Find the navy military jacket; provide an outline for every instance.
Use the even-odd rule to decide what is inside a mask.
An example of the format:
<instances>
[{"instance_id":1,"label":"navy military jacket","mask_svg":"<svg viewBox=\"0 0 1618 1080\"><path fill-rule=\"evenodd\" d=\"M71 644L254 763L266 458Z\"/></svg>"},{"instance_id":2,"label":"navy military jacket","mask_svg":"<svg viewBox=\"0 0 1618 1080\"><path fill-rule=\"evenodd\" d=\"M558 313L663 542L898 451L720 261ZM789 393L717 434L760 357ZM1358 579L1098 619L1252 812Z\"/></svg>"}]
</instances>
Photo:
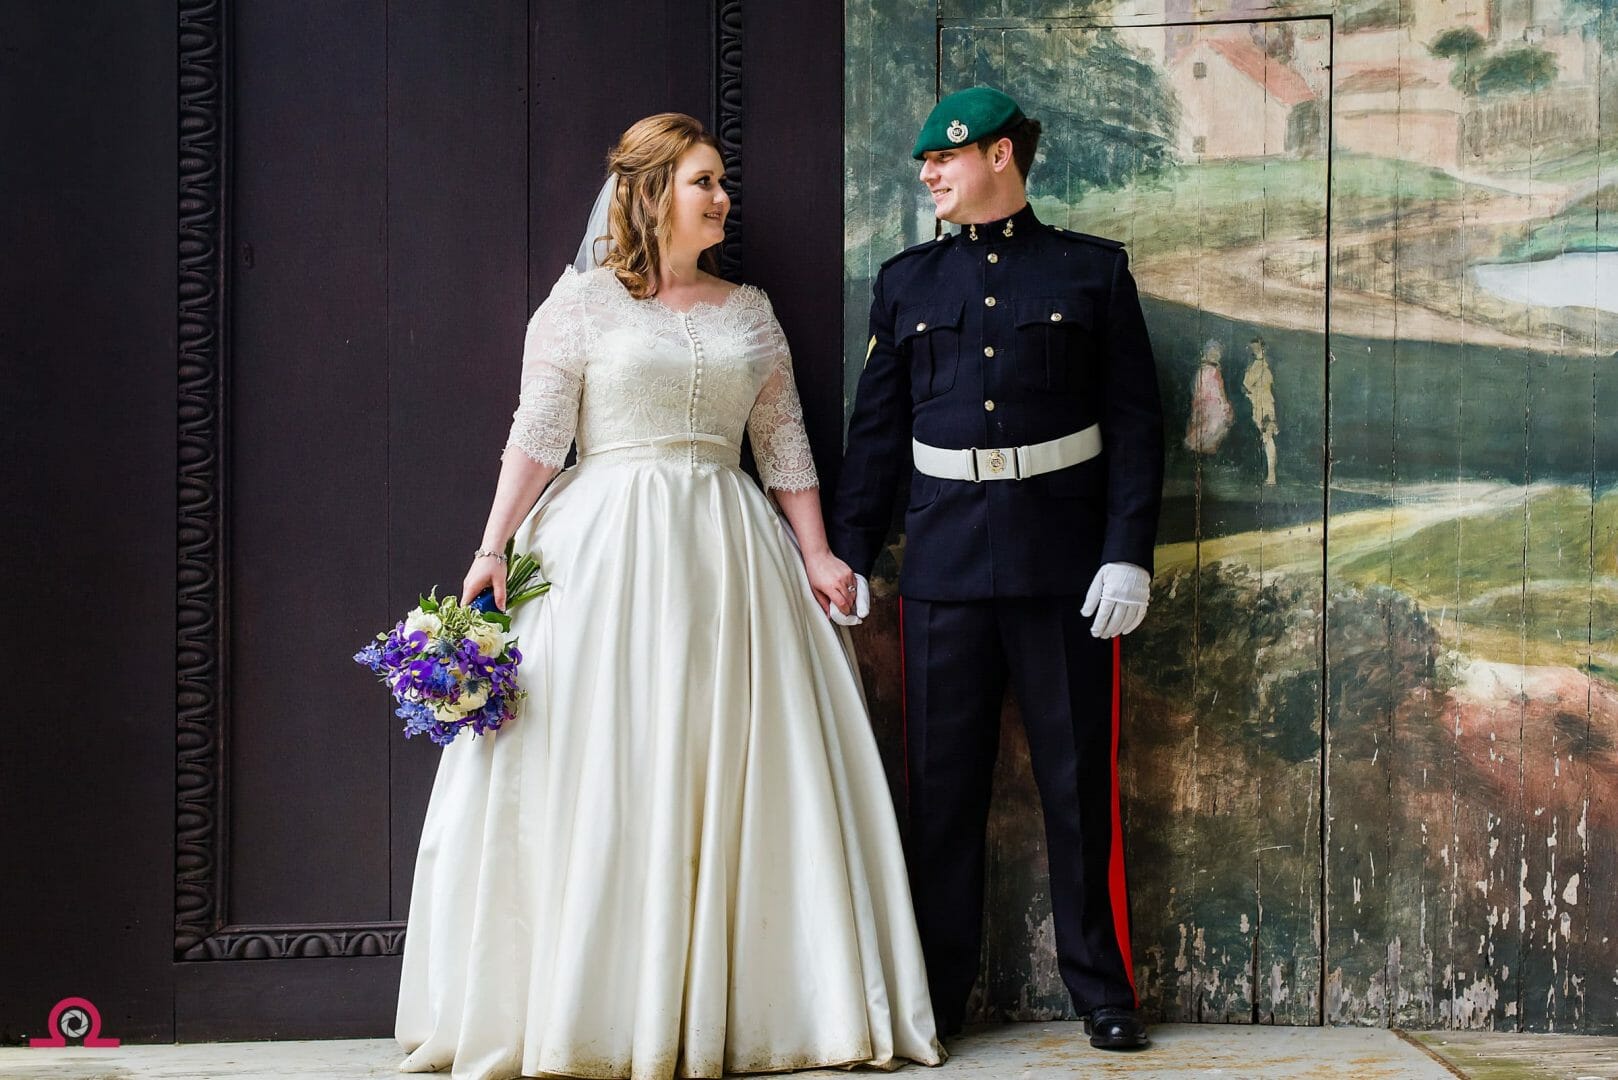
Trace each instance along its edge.
<instances>
[{"instance_id":1,"label":"navy military jacket","mask_svg":"<svg viewBox=\"0 0 1618 1080\"><path fill-rule=\"evenodd\" d=\"M900 592L913 598L944 601L1085 593L1102 562L1130 562L1151 570L1163 475L1162 413L1155 366L1135 287L1121 243L1045 226L1027 206L1007 220L974 226L909 249L884 263L874 284L868 356L858 387L830 529L832 548L857 572L869 575L889 530L900 480L909 480ZM911 438L944 449L1014 447L1064 437L1097 422L1101 429L1103 452L1091 461L1029 478L979 482L935 478L914 470Z\"/></svg>"}]
</instances>

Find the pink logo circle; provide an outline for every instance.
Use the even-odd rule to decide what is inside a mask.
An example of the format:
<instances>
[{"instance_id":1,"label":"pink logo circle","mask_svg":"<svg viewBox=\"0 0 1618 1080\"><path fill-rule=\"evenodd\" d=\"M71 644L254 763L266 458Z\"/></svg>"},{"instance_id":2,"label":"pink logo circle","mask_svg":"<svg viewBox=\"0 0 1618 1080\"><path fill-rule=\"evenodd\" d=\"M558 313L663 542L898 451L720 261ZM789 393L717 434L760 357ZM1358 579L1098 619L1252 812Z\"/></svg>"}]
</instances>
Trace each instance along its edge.
<instances>
[{"instance_id":1,"label":"pink logo circle","mask_svg":"<svg viewBox=\"0 0 1618 1080\"><path fill-rule=\"evenodd\" d=\"M82 1038L84 1047L118 1047L121 1040L100 1036L101 1016L95 1005L84 997L67 997L58 1002L52 1009L48 1019L48 1027L52 1034L46 1038L29 1038L30 1047L66 1047L68 1038Z\"/></svg>"}]
</instances>

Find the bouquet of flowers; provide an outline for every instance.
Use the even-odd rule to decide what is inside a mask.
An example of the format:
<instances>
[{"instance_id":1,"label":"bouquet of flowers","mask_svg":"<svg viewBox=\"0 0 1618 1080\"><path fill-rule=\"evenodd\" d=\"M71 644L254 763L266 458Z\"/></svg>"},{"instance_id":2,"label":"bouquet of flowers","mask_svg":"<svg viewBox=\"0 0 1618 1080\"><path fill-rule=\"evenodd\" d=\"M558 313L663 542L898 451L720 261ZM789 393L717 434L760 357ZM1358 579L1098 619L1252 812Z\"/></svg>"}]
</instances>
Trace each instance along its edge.
<instances>
[{"instance_id":1,"label":"bouquet of flowers","mask_svg":"<svg viewBox=\"0 0 1618 1080\"><path fill-rule=\"evenodd\" d=\"M399 706L395 714L405 721L405 737L425 734L439 746L448 745L462 730L470 729L474 736L496 730L513 715L525 692L517 687L516 673L523 657L514 638L509 637L511 610L549 590L549 583L538 578L539 562L529 553L514 557L512 544L507 542L507 606L504 613L495 607L491 588L463 606L454 596L436 598L436 587L390 631L383 633L354 656L354 660L374 672L392 693Z\"/></svg>"}]
</instances>

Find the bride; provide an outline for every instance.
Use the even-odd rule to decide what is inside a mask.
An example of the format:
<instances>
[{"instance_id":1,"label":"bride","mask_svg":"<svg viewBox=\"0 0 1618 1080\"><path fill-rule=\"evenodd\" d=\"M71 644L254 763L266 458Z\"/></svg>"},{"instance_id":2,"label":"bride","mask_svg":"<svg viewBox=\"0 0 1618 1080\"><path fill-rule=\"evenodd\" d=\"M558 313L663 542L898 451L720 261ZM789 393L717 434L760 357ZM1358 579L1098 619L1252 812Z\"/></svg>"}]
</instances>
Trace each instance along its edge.
<instances>
[{"instance_id":1,"label":"bride","mask_svg":"<svg viewBox=\"0 0 1618 1080\"><path fill-rule=\"evenodd\" d=\"M517 717L492 736L458 739L443 751L416 861L396 1028L408 1072L451 1068L456 1079L530 1075L654 1078L941 1060L893 810L850 655L827 613L852 608L854 575L828 549L786 341L762 290L733 286L699 268L699 256L723 239L728 203L716 141L690 116L660 113L630 126L609 157L605 239L594 230L528 325L520 397L491 512L461 596L492 586L504 606L504 541L538 556L552 591L514 613L527 699ZM791 528L737 463L744 424L762 477ZM560 469L576 440L578 465Z\"/></svg>"}]
</instances>

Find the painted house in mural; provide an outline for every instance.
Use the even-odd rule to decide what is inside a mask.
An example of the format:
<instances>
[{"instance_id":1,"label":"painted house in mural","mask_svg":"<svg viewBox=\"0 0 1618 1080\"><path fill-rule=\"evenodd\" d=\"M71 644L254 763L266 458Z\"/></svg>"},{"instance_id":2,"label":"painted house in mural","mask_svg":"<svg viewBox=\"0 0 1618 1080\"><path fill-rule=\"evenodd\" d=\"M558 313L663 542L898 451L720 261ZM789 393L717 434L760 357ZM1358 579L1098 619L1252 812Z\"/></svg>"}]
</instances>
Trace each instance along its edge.
<instances>
[{"instance_id":1,"label":"painted house in mural","mask_svg":"<svg viewBox=\"0 0 1618 1080\"><path fill-rule=\"evenodd\" d=\"M1169 67L1170 81L1183 107L1177 147L1183 160L1233 159L1272 156L1300 157L1322 150L1321 108L1318 96L1295 69L1265 52L1245 36L1203 37L1177 52Z\"/></svg>"},{"instance_id":2,"label":"painted house in mural","mask_svg":"<svg viewBox=\"0 0 1618 1080\"><path fill-rule=\"evenodd\" d=\"M1453 172L1519 163L1531 147L1543 161L1546 147L1590 142L1596 135L1599 44L1568 16L1564 5L1544 0L1462 0L1407 5L1405 23L1350 31L1338 35L1333 136L1337 149L1422 163ZM1513 85L1498 74L1511 72L1514 61L1531 73L1527 85Z\"/></svg>"},{"instance_id":3,"label":"painted house in mural","mask_svg":"<svg viewBox=\"0 0 1618 1080\"><path fill-rule=\"evenodd\" d=\"M1399 158L1451 171L1462 166L1463 119L1467 104L1463 94L1448 82L1446 61L1422 57L1410 63L1386 64L1382 53L1376 61L1341 64L1336 89L1336 111L1333 122L1333 137L1339 150Z\"/></svg>"},{"instance_id":4,"label":"painted house in mural","mask_svg":"<svg viewBox=\"0 0 1618 1080\"><path fill-rule=\"evenodd\" d=\"M1338 149L1417 162L1448 170L1462 168L1463 125L1468 99L1450 80L1454 61L1431 54L1430 45L1446 32L1468 31L1487 41L1491 26L1491 0L1462 0L1456 3L1410 4L1404 25L1368 27L1339 35L1332 136Z\"/></svg>"}]
</instances>

